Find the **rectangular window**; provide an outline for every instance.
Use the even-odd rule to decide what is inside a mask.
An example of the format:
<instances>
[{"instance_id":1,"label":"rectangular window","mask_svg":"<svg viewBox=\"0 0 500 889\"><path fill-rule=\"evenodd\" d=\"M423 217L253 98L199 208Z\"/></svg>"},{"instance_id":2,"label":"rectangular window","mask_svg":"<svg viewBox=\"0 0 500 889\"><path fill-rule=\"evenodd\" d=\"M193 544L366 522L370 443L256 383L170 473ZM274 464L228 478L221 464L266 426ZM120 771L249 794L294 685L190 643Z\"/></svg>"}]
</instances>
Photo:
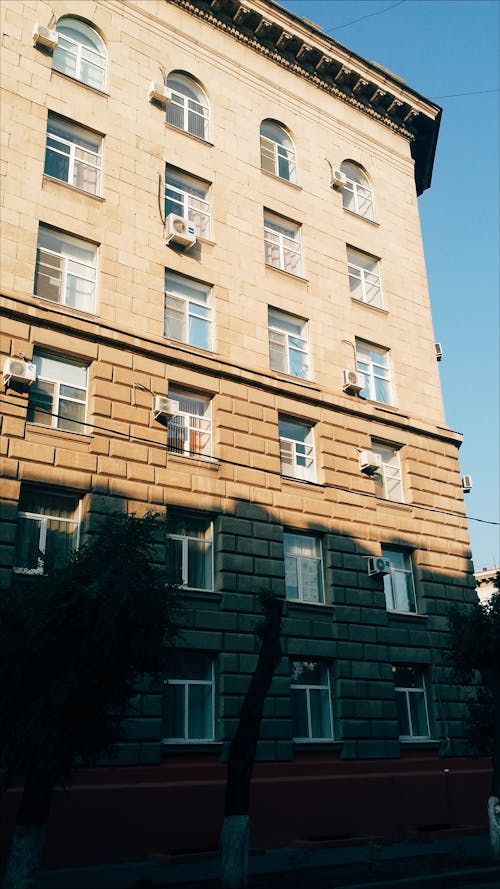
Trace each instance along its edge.
<instances>
[{"instance_id":1,"label":"rectangular window","mask_svg":"<svg viewBox=\"0 0 500 889\"><path fill-rule=\"evenodd\" d=\"M97 249L93 244L56 231L40 224L38 233L38 237L34 291L36 296L67 307L90 313L95 313L96 291Z\"/></svg>"},{"instance_id":2,"label":"rectangular window","mask_svg":"<svg viewBox=\"0 0 500 889\"><path fill-rule=\"evenodd\" d=\"M167 554L167 581L186 588L212 591L214 587L213 574L213 524L207 518L183 511L171 510L168 515Z\"/></svg>"},{"instance_id":3,"label":"rectangular window","mask_svg":"<svg viewBox=\"0 0 500 889\"><path fill-rule=\"evenodd\" d=\"M85 432L87 388L87 366L79 361L35 351L33 355L33 362L36 366L37 376L29 391L27 418L28 422L37 423L59 429L81 433Z\"/></svg>"},{"instance_id":4,"label":"rectangular window","mask_svg":"<svg viewBox=\"0 0 500 889\"><path fill-rule=\"evenodd\" d=\"M365 386L360 395L365 398L384 404L392 405L392 395L389 356L388 350L360 341L356 340L357 371L363 374L365 381Z\"/></svg>"},{"instance_id":5,"label":"rectangular window","mask_svg":"<svg viewBox=\"0 0 500 889\"><path fill-rule=\"evenodd\" d=\"M350 247L347 247L348 268L350 289L352 297L369 305L381 308L383 307L383 298L381 284L379 265L379 260L374 257L356 250Z\"/></svg>"},{"instance_id":6,"label":"rectangular window","mask_svg":"<svg viewBox=\"0 0 500 889\"><path fill-rule=\"evenodd\" d=\"M384 588L386 600L386 606L388 610L406 613L416 613L416 599L413 575L411 554L406 551L382 547L382 557L389 560L391 565L390 573L384 576Z\"/></svg>"},{"instance_id":7,"label":"rectangular window","mask_svg":"<svg viewBox=\"0 0 500 889\"><path fill-rule=\"evenodd\" d=\"M416 666L404 665L392 666L400 733L400 739L406 740L430 737L429 722L424 678L422 669Z\"/></svg>"},{"instance_id":8,"label":"rectangular window","mask_svg":"<svg viewBox=\"0 0 500 889\"><path fill-rule=\"evenodd\" d=\"M313 431L311 426L290 419L279 417L280 467L281 475L288 477L311 482L315 481L315 465Z\"/></svg>"},{"instance_id":9,"label":"rectangular window","mask_svg":"<svg viewBox=\"0 0 500 889\"><path fill-rule=\"evenodd\" d=\"M211 218L209 196L209 185L202 181L167 165L165 173L165 215L167 216L172 213L188 219L195 226L196 236L210 240L211 232Z\"/></svg>"},{"instance_id":10,"label":"rectangular window","mask_svg":"<svg viewBox=\"0 0 500 889\"><path fill-rule=\"evenodd\" d=\"M403 490L400 458L398 449L391 446L373 441L372 444L372 451L380 455L382 462L380 469L374 474L375 488L376 493L379 497L396 502L403 502Z\"/></svg>"},{"instance_id":11,"label":"rectangular window","mask_svg":"<svg viewBox=\"0 0 500 889\"><path fill-rule=\"evenodd\" d=\"M44 173L80 189L96 195L100 195L101 157L102 137L65 120L49 112L48 117Z\"/></svg>"},{"instance_id":12,"label":"rectangular window","mask_svg":"<svg viewBox=\"0 0 500 889\"><path fill-rule=\"evenodd\" d=\"M77 496L58 494L49 491L22 487L19 502L15 550L14 571L18 573L31 574L42 574L47 569L53 567L63 567L78 546L80 521L80 503Z\"/></svg>"},{"instance_id":13,"label":"rectangular window","mask_svg":"<svg viewBox=\"0 0 500 889\"><path fill-rule=\"evenodd\" d=\"M268 265L298 276L302 276L302 263L300 229L299 225L284 218L264 211L264 231L265 261Z\"/></svg>"},{"instance_id":14,"label":"rectangular window","mask_svg":"<svg viewBox=\"0 0 500 889\"><path fill-rule=\"evenodd\" d=\"M211 302L211 287L166 270L165 287L165 305L164 334L168 338L206 350L210 350L212 341L211 326L212 317Z\"/></svg>"},{"instance_id":15,"label":"rectangular window","mask_svg":"<svg viewBox=\"0 0 500 889\"><path fill-rule=\"evenodd\" d=\"M284 532L285 583L287 599L305 602L324 603L324 598L321 541L314 536L289 532Z\"/></svg>"},{"instance_id":16,"label":"rectangular window","mask_svg":"<svg viewBox=\"0 0 500 889\"><path fill-rule=\"evenodd\" d=\"M168 448L170 452L183 454L187 456L201 455L206 456L211 456L212 430L210 398L178 389L169 387L168 397L178 402L180 407L179 414L171 419L168 424Z\"/></svg>"},{"instance_id":17,"label":"rectangular window","mask_svg":"<svg viewBox=\"0 0 500 889\"><path fill-rule=\"evenodd\" d=\"M307 324L304 320L272 308L268 308L268 315L269 356L271 369L277 371L304 379L309 378L307 330Z\"/></svg>"},{"instance_id":18,"label":"rectangular window","mask_svg":"<svg viewBox=\"0 0 500 889\"><path fill-rule=\"evenodd\" d=\"M324 741L333 739L333 727L329 670L326 664L316 661L291 661L291 684L293 727L293 736L295 741Z\"/></svg>"},{"instance_id":19,"label":"rectangular window","mask_svg":"<svg viewBox=\"0 0 500 889\"><path fill-rule=\"evenodd\" d=\"M205 654L191 652L176 655L169 675L164 684L162 707L162 737L164 743L187 743L213 741L214 737L214 668L213 659Z\"/></svg>"}]
</instances>

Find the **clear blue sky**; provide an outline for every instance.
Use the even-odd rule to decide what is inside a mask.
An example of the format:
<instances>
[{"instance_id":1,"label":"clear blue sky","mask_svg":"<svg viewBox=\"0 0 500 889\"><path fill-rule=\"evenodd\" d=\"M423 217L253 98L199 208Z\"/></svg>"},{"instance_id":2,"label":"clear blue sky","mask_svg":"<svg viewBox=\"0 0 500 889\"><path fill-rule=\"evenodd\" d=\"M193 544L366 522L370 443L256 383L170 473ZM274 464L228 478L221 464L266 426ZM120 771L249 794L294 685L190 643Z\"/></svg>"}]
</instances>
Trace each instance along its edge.
<instances>
[{"instance_id":1,"label":"clear blue sky","mask_svg":"<svg viewBox=\"0 0 500 889\"><path fill-rule=\"evenodd\" d=\"M447 423L465 436L460 452L461 472L473 477L473 489L465 501L468 515L499 522L499 357L500 331L499 308L499 98L500 4L497 0L285 0L280 0L283 7L320 25L334 39L368 60L375 60L399 75L414 89L444 107L431 188L420 197L419 204L436 339L442 343L445 354L440 369ZM470 520L469 525L475 570L500 564L500 528ZM473 95L450 96L459 93L478 93Z\"/></svg>"}]
</instances>

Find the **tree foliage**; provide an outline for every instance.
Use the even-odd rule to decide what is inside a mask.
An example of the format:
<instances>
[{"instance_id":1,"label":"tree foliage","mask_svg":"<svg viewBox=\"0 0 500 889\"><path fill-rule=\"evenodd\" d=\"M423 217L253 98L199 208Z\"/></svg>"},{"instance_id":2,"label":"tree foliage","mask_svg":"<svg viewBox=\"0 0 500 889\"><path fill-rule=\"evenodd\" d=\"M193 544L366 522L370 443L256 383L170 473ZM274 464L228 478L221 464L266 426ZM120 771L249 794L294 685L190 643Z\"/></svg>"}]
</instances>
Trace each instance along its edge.
<instances>
[{"instance_id":1,"label":"tree foliage","mask_svg":"<svg viewBox=\"0 0 500 889\"><path fill-rule=\"evenodd\" d=\"M145 674L158 677L165 668L169 643L175 635L175 588L166 586L164 565L159 562L164 542L163 518L152 513L138 519L135 515L111 514L88 543L79 549L65 568L48 570L43 576L23 577L0 597L0 704L3 726L0 738L0 764L11 774L29 775L34 770L52 784L66 781L77 757L84 762L110 751L121 735L123 716L131 712L137 684Z\"/></svg>"}]
</instances>

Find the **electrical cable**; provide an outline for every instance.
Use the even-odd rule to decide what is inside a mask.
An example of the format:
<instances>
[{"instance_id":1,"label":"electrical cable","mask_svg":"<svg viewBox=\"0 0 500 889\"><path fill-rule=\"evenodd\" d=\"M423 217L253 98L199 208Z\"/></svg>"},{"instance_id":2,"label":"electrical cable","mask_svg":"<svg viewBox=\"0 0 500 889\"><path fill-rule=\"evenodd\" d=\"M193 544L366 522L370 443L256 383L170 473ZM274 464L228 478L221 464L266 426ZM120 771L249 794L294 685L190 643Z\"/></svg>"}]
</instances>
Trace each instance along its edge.
<instances>
[{"instance_id":1,"label":"electrical cable","mask_svg":"<svg viewBox=\"0 0 500 889\"><path fill-rule=\"evenodd\" d=\"M392 10L408 1L406 0L398 0L398 2L392 4L392 5L371 13L369 13L358 18L324 31L328 34L333 32L347 27L371 17L377 16Z\"/></svg>"},{"instance_id":2,"label":"electrical cable","mask_svg":"<svg viewBox=\"0 0 500 889\"><path fill-rule=\"evenodd\" d=\"M73 419L70 422L83 426L84 430L83 435L89 429L104 433L113 438L122 438L156 447L163 448L170 454L178 454L182 456L195 457L201 461L210 464L222 464L238 468L253 469L257 472L264 472L269 475L297 481L306 486L335 490L356 496L368 498L385 503L390 501L368 492L355 491L345 486L331 483L317 483L285 476L275 470L266 470L229 460L225 458L211 457L195 452L183 450L182 452L169 450L167 442L163 444L145 437L134 435L99 425ZM412 503L406 505L412 508L455 518L464 519L494 526L500 526L500 522L496 522L454 512ZM69 419L60 414L54 414L50 411L37 405L37 411L56 418ZM18 403L0 395L0 400L10 405L20 407Z\"/></svg>"}]
</instances>

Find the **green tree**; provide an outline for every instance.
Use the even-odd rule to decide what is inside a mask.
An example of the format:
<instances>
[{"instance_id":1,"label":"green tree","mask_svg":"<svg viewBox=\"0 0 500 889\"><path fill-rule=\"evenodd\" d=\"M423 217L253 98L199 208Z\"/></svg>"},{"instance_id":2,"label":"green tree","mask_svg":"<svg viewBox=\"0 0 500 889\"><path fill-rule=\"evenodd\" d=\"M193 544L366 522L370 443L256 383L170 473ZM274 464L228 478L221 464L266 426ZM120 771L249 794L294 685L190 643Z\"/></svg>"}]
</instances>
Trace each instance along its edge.
<instances>
[{"instance_id":1,"label":"green tree","mask_svg":"<svg viewBox=\"0 0 500 889\"><path fill-rule=\"evenodd\" d=\"M495 585L497 589L488 602L464 607L455 606L450 609L450 656L455 682L466 688L477 682L475 690L469 694L468 734L471 745L476 752L483 755L491 755L493 768L491 793L488 803L488 816L492 849L495 859L500 862L500 571L496 577Z\"/></svg>"},{"instance_id":2,"label":"green tree","mask_svg":"<svg viewBox=\"0 0 500 889\"><path fill-rule=\"evenodd\" d=\"M0 741L0 762L5 770L4 785L17 775L23 779L23 792L7 868L7 889L30 888L40 863L53 789L69 780L75 761L88 762L110 753L122 734L122 718L133 713L133 700L143 676L160 677L166 666L169 646L176 633L176 588L165 584L164 551L164 521L158 514L142 516L113 514L104 520L97 534L74 554L66 567L49 569L42 577L19 577L16 583L0 597L0 709L4 717Z\"/></svg>"}]
</instances>

